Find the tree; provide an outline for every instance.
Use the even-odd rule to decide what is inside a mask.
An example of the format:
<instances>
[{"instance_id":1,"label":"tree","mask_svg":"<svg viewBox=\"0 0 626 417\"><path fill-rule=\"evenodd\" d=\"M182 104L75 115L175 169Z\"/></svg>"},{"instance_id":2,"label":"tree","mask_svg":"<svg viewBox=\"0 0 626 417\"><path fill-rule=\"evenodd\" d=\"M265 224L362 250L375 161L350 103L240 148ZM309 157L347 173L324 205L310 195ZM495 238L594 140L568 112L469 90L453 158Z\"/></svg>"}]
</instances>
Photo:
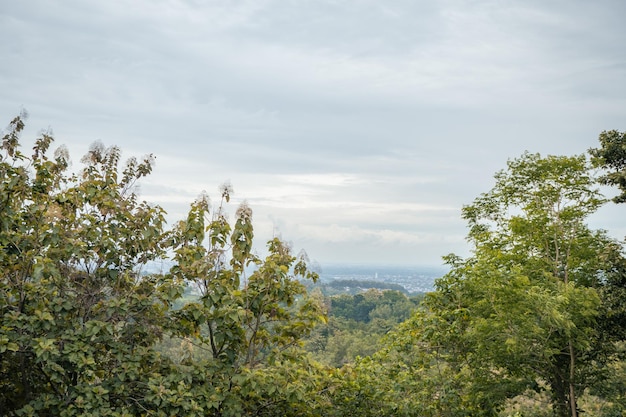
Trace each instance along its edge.
<instances>
[{"instance_id":1,"label":"tree","mask_svg":"<svg viewBox=\"0 0 626 417\"><path fill-rule=\"evenodd\" d=\"M251 211L245 203L239 208L235 225L232 231L222 212L222 204L229 199L229 189L222 190L222 202L210 218L208 199L202 197L193 204L186 220L178 224L174 232L175 264L171 270L172 276L198 288L201 295L198 301L189 303L173 314L175 326L174 336L192 341L194 347L208 353L204 360L191 361L191 356L183 362L193 376L189 389L211 394L209 400L211 415L227 416L248 415L275 415L287 404L295 410L304 399L306 390L314 389L314 384L304 384L306 372L298 371L294 364L307 368L299 340L309 333L316 323L325 320L324 312L314 298L307 297L305 286L296 277L318 279L306 267L306 255L292 256L290 248L278 239L271 240L268 245L269 255L262 261L252 254L253 230L251 224ZM256 270L247 278L244 272L249 263L257 266ZM203 245L207 236L209 245ZM230 247L230 259L226 256Z\"/></svg>"},{"instance_id":2,"label":"tree","mask_svg":"<svg viewBox=\"0 0 626 417\"><path fill-rule=\"evenodd\" d=\"M415 338L412 363L421 358L415 368L432 376L437 369L444 369L447 375L429 396L436 398L449 392L444 381L472 381L453 390L459 397L457 404L482 410L481 415L494 415L506 400L529 389L539 389L543 380L549 386L555 416L578 416L577 399L586 388L594 387L601 381L609 363L615 360L615 342L622 338L621 326L610 320L608 297L617 280L608 279L623 261L621 246L601 231L590 230L584 222L603 202L584 156L562 157L527 153L508 163L508 169L497 174L495 186L462 210L469 225L468 239L473 245L473 255L466 260L450 254L446 259L452 270L436 283L436 291L428 295L423 304L425 308L412 319Z\"/></svg>"},{"instance_id":3,"label":"tree","mask_svg":"<svg viewBox=\"0 0 626 417\"><path fill-rule=\"evenodd\" d=\"M318 388L319 369L307 363L299 348L300 339L316 321L324 320L323 311L307 295L298 278L316 278L306 268L306 256L293 257L287 245L276 239L269 242L269 254L263 261L252 255L251 209L242 204L232 228L219 208L207 225L208 199L201 198L193 204L186 220L167 231L162 208L138 200L133 188L137 181L151 172L154 160L151 154L139 161L133 158L120 168L120 148L94 144L82 161L86 167L77 174L68 173L68 152L62 147L50 156L51 134L47 131L37 139L30 158L20 151L20 135L24 127L24 114L13 119L2 141L0 166L0 409L7 415L97 415L120 416L143 415L275 415L291 408L296 415L310 414L316 405L308 405L304 397ZM201 292L200 299L176 310L172 307L190 283ZM161 349L164 335L181 343L182 358ZM149 273L149 265L168 262L172 252L174 267L160 273ZM246 277L246 265L254 264L254 272ZM229 201L229 188L222 191L223 201Z\"/></svg>"},{"instance_id":4,"label":"tree","mask_svg":"<svg viewBox=\"0 0 626 417\"><path fill-rule=\"evenodd\" d=\"M140 162L132 158L122 172L118 172L119 149L94 145L85 158L86 167L80 174L66 175L68 155L64 148L59 148L51 160L47 153L53 137L45 132L36 141L31 159L19 150L19 135L24 126L22 117L15 117L2 143L4 154L0 163L2 224L0 230L0 312L3 324L0 329L1 381L0 408L8 412L45 415L77 412L106 402L113 414L118 410L131 410L143 395L139 375L165 366L149 347L162 335L162 324L168 300L178 289L159 275L142 276L141 270L149 262L163 256L167 235L163 230L163 210L138 201L131 190L135 181L149 173L152 165L150 155Z\"/></svg>"},{"instance_id":5,"label":"tree","mask_svg":"<svg viewBox=\"0 0 626 417\"><path fill-rule=\"evenodd\" d=\"M592 148L589 151L593 158L595 165L610 171L600 178L600 182L607 185L617 186L622 193L612 199L616 203L622 203L626 202L626 132L621 132L614 130L609 131L603 131L599 136L601 148Z\"/></svg>"}]
</instances>

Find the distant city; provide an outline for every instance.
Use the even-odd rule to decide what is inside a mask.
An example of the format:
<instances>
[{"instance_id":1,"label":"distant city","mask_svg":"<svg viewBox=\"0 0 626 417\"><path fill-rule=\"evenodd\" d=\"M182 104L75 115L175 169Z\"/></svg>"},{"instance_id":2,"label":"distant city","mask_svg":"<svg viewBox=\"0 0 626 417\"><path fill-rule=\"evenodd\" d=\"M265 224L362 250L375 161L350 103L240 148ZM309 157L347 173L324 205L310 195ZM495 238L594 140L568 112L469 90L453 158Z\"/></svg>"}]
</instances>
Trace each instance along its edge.
<instances>
[{"instance_id":1,"label":"distant city","mask_svg":"<svg viewBox=\"0 0 626 417\"><path fill-rule=\"evenodd\" d=\"M424 266L404 267L396 266L364 265L350 265L335 264L321 266L318 271L321 283L328 283L335 280L374 281L401 285L408 293L419 293L434 291L434 283L436 279L441 277L448 271L445 266L434 267Z\"/></svg>"}]
</instances>

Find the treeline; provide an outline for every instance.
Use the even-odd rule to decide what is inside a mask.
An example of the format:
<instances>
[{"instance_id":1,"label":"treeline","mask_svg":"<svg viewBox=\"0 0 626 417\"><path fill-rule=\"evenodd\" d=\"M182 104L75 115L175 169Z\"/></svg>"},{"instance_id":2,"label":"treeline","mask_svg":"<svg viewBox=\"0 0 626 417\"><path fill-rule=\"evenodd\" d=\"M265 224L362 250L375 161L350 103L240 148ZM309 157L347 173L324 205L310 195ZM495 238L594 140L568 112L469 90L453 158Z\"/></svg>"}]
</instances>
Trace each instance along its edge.
<instances>
[{"instance_id":1,"label":"treeline","mask_svg":"<svg viewBox=\"0 0 626 417\"><path fill-rule=\"evenodd\" d=\"M323 283L319 282L315 283L310 286L311 289L320 288L324 294L331 295L344 293L353 294L357 294L369 289L390 290L398 291L408 295L410 293L401 285L388 282L384 282L372 280L340 279L334 279Z\"/></svg>"},{"instance_id":2,"label":"treeline","mask_svg":"<svg viewBox=\"0 0 626 417\"><path fill-rule=\"evenodd\" d=\"M371 355L382 347L381 342L383 336L400 323L408 319L415 310L424 295L422 294L410 297L399 291L371 289L354 295L347 294L335 295L324 298L324 303L327 307L328 321L315 327L309 336L304 338L305 348L317 362L335 367L353 363L357 357L363 357Z\"/></svg>"},{"instance_id":3,"label":"treeline","mask_svg":"<svg viewBox=\"0 0 626 417\"><path fill-rule=\"evenodd\" d=\"M462 210L473 251L470 257L445 256L450 272L437 281L435 290L421 299L393 291L372 290L355 295L325 296L320 290L307 291L306 282L317 280L304 254L296 255L278 238L267 243L267 257L259 258L253 250L252 210L243 203L230 223L223 213L233 190L222 186L216 208L210 206L206 195L191 203L188 215L169 228L162 208L139 200L133 191L137 181L152 172L152 156L121 163L120 148L95 144L83 159L84 169L70 173L67 149L50 150L54 139L46 131L37 138L31 153L22 152L23 115L14 118L2 137L0 163L0 410L7 416L389 416L579 416L620 416L626 407L626 262L623 243L587 226L587 218L608 201L597 188L599 183L618 187L617 204L626 201L626 134L615 131L601 133L599 147L584 155L544 157L528 153L508 162L506 169L496 174L494 187ZM161 274L144 274L147 264L167 258L172 267ZM187 288L198 289L198 296L185 296Z\"/></svg>"}]
</instances>

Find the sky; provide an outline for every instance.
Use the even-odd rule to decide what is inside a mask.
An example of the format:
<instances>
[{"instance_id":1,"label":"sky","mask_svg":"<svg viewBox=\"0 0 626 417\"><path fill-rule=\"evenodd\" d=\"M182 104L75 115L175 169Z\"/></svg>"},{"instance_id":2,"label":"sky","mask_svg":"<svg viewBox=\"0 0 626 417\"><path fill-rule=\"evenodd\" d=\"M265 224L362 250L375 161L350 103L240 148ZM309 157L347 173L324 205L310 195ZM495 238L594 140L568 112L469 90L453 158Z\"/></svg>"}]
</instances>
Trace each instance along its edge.
<instances>
[{"instance_id":1,"label":"sky","mask_svg":"<svg viewBox=\"0 0 626 417\"><path fill-rule=\"evenodd\" d=\"M434 1L380 0L108 0L0 0L0 120L2 128L24 108L29 114L24 142L33 141L41 130L51 128L57 144L69 147L75 170L80 169L80 158L94 141L121 147L124 158L152 153L157 157L153 174L141 182L139 197L165 208L170 224L183 218L191 202L205 190L217 206L220 185L230 181L235 192L229 207L231 214L244 199L253 209L257 251L262 254L264 243L275 235L291 243L295 252L304 249L319 264L442 265L443 254L470 254L461 209L493 186L493 175L525 151L561 155L579 154L597 145L601 130L626 130L626 3L622 0L440 0ZM625 207L608 204L590 220L592 227L607 229L616 239L626 236Z\"/></svg>"}]
</instances>

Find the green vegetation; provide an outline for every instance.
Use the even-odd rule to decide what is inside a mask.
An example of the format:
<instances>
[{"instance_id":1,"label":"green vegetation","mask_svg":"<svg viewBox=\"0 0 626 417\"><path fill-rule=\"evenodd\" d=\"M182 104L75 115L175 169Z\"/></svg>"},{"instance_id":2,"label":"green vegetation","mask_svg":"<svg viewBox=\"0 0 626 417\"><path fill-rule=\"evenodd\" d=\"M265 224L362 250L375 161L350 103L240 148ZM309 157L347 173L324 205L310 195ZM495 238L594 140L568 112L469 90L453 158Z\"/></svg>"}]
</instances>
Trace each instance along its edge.
<instances>
[{"instance_id":1,"label":"green vegetation","mask_svg":"<svg viewBox=\"0 0 626 417\"><path fill-rule=\"evenodd\" d=\"M262 259L253 254L252 212L245 204L238 208L233 225L223 215L232 190L223 186L219 205L213 209L204 195L191 204L188 216L167 230L162 208L140 201L133 192L134 184L152 171L152 158L132 159L120 167L120 149L95 144L83 159L84 169L70 174L67 150L50 151L52 136L43 132L29 156L20 149L23 116L14 118L3 138L0 161L0 408L5 416L79 416L469 416L621 416L626 408L626 264L623 245L600 230L591 230L585 221L606 201L596 187L598 181L624 191L626 135L615 131L600 134L600 148L590 150L591 157L522 155L497 174L494 187L463 209L473 250L471 257L445 256L451 271L437 281L436 290L423 297L408 297L400 291L372 289L354 294L324 294L320 288L306 289L318 277L307 269L306 255L293 256L289 247L276 238L267 243L267 256ZM145 273L149 263L168 259L174 266L160 274Z\"/></svg>"},{"instance_id":2,"label":"green vegetation","mask_svg":"<svg viewBox=\"0 0 626 417\"><path fill-rule=\"evenodd\" d=\"M369 280L340 279L336 279L324 284L314 284L313 288L317 287L321 288L322 292L327 295L342 294L348 293L354 295L363 292L364 289L392 290L401 292L406 294L407 292L405 288L398 284Z\"/></svg>"},{"instance_id":3,"label":"green vegetation","mask_svg":"<svg viewBox=\"0 0 626 417\"><path fill-rule=\"evenodd\" d=\"M324 303L328 309L328 323L318 325L305 340L305 347L316 361L334 367L340 367L354 362L357 357L363 357L371 355L382 347L381 342L382 337L400 323L409 318L424 295L408 297L400 291L390 290L383 291L372 289L353 295L346 294L336 295L325 298Z\"/></svg>"},{"instance_id":4,"label":"green vegetation","mask_svg":"<svg viewBox=\"0 0 626 417\"><path fill-rule=\"evenodd\" d=\"M253 232L249 207L239 207L234 227L225 220L221 205L211 212L206 196L192 203L188 217L166 231L162 209L137 200L131 189L137 180L151 172L151 158L129 160L123 168L119 168L120 150L95 144L83 160L85 167L79 174L67 174L67 152L61 149L49 155L52 137L45 133L37 140L30 158L19 149L19 135L24 126L22 117L14 118L2 143L1 177L0 282L0 410L9 415L113 415L213 415L217 416L276 415L286 408L299 415L299 408L310 408L304 398L315 397L316 384L307 382L317 376L306 370L311 366L297 345L300 338L325 318L319 305L309 297L296 276L314 280L302 257L292 257L289 248L277 239L268 243L268 256L261 260L251 254ZM164 258L172 252L174 265L167 274L142 274L148 262ZM189 284L201 290L200 298L179 308L171 308ZM244 266L256 264L255 272L245 277ZM222 189L222 204L228 203L230 189ZM178 348L162 351L166 341Z\"/></svg>"},{"instance_id":5,"label":"green vegetation","mask_svg":"<svg viewBox=\"0 0 626 417\"><path fill-rule=\"evenodd\" d=\"M621 193L612 200L616 203L626 203L626 132L621 132L614 130L602 132L599 137L601 147L596 149L590 149L589 151L593 158L595 165L606 170L606 174L598 178L601 183L618 187Z\"/></svg>"}]
</instances>

